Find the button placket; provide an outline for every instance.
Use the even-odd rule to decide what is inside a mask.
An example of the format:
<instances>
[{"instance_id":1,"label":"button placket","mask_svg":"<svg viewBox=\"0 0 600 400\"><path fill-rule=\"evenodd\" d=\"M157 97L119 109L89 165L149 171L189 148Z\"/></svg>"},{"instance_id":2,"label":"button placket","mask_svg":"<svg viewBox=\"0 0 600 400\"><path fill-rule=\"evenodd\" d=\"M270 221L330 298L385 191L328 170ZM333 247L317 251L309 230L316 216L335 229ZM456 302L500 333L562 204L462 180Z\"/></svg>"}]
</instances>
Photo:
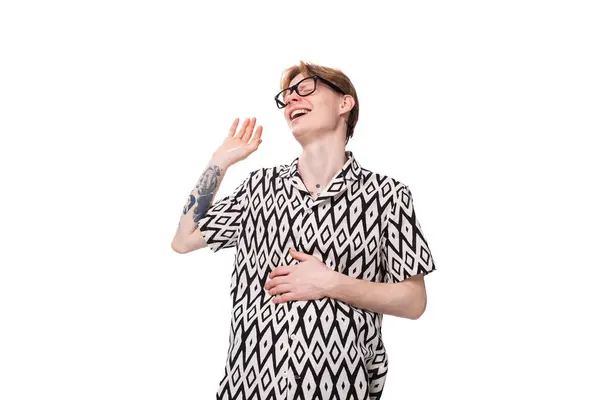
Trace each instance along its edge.
<instances>
[{"instance_id":1,"label":"button placket","mask_svg":"<svg viewBox=\"0 0 600 400\"><path fill-rule=\"evenodd\" d=\"M289 336L291 340L295 341L297 337L298 336L294 333L293 333ZM301 377L302 376L293 374L292 377L297 381L301 379ZM291 347L290 348L291 350Z\"/></svg>"},{"instance_id":2,"label":"button placket","mask_svg":"<svg viewBox=\"0 0 600 400\"><path fill-rule=\"evenodd\" d=\"M294 331L294 325L292 321L292 317L294 316L295 308L296 306L294 301L287 303L289 306L288 310L289 312L287 320L288 338L293 340L297 336L293 333L288 333ZM295 376L292 371L288 372L291 366L290 365L292 354L291 356L292 350L292 346L288 341L287 352L287 369L284 370L283 373L284 378L288 381L288 386L287 384L288 389L292 388L289 378L294 378Z\"/></svg>"},{"instance_id":3,"label":"button placket","mask_svg":"<svg viewBox=\"0 0 600 400\"><path fill-rule=\"evenodd\" d=\"M314 200L311 198L310 197L307 201L305 207L306 205L305 211L307 214L311 214L313 211L312 212L312 208L314 205Z\"/></svg>"}]
</instances>

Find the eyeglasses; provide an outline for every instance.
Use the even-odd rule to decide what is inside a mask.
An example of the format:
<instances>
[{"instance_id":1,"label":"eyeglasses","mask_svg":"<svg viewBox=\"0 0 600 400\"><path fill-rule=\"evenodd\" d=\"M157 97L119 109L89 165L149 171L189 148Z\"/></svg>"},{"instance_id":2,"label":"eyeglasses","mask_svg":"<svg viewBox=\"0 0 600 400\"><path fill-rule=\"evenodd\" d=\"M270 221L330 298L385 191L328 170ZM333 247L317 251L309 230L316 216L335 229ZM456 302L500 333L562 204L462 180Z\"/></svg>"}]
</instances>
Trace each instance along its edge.
<instances>
[{"instance_id":1,"label":"eyeglasses","mask_svg":"<svg viewBox=\"0 0 600 400\"><path fill-rule=\"evenodd\" d=\"M286 97L291 94L295 91L298 95L303 97L312 94L316 89L317 84L317 80L320 80L339 93L344 94L344 91L334 84L318 75L313 75L313 76L305 78L300 81L294 85L287 88L278 93L275 97L276 104L279 109L285 108L286 104Z\"/></svg>"}]
</instances>

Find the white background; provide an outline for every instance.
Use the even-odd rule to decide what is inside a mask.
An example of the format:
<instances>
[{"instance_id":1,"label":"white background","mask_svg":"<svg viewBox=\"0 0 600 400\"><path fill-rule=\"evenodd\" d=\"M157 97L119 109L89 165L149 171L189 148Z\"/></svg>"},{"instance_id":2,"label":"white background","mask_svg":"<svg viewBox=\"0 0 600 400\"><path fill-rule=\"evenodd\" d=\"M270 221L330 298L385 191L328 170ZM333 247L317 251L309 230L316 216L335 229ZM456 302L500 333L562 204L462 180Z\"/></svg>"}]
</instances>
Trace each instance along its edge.
<instances>
[{"instance_id":1,"label":"white background","mask_svg":"<svg viewBox=\"0 0 600 400\"><path fill-rule=\"evenodd\" d=\"M0 7L0 165L1 169L0 399L213 399L225 365L230 315L229 281L233 266L233 249L213 254L207 249L180 256L169 247L187 197L235 117L256 117L265 129L259 151L229 170L216 198L224 197L253 169L289 162L301 152L274 101L282 71L302 59L341 69L354 81L360 103L360 119L349 147L364 168L392 176L411 187L417 214L439 270L427 277L428 305L426 313L417 321L384 316L383 335L391 361L383 399L464 399L599 398L598 294L598 147L600 99L599 14L591 1L324 2L225 2L120 0L116 1L5 1Z\"/></svg>"}]
</instances>

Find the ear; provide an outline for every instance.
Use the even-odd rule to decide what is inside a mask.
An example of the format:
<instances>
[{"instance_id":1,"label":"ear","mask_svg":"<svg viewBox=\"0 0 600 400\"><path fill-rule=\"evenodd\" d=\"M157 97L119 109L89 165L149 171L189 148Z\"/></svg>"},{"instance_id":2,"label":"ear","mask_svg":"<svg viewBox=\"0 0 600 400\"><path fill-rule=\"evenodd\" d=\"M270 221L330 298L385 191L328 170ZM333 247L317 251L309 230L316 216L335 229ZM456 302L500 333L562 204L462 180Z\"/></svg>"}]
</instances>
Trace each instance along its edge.
<instances>
[{"instance_id":1,"label":"ear","mask_svg":"<svg viewBox=\"0 0 600 400\"><path fill-rule=\"evenodd\" d=\"M355 104L355 102L354 98L350 95L344 95L341 102L340 103L340 114L348 113L351 111Z\"/></svg>"}]
</instances>

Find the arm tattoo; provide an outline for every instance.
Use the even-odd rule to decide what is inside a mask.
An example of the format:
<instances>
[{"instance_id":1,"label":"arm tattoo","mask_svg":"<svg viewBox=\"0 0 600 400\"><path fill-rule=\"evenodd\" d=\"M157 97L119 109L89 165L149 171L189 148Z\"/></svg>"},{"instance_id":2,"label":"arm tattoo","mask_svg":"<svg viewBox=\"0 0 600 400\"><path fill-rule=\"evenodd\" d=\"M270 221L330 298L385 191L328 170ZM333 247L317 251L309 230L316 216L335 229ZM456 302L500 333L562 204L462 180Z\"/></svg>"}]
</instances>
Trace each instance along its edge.
<instances>
[{"instance_id":1,"label":"arm tattoo","mask_svg":"<svg viewBox=\"0 0 600 400\"><path fill-rule=\"evenodd\" d=\"M195 223L198 223L200 219L204 216L209 208L219 182L219 178L222 174L221 168L216 165L214 165L207 168L203 173L189 197L188 204L184 205L183 213L185 216L194 206L196 206L193 210L193 218Z\"/></svg>"}]
</instances>

